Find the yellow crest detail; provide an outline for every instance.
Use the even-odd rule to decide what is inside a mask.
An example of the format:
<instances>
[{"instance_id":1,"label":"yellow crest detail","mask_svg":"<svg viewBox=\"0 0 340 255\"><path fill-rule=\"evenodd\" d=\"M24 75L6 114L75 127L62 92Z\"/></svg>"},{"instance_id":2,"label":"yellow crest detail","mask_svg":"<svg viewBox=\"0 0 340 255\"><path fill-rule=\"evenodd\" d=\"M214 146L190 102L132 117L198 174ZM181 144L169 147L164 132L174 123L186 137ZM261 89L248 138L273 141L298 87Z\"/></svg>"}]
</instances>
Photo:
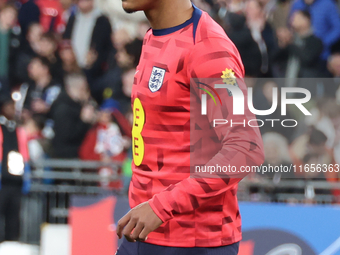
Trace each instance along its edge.
<instances>
[{"instance_id":1,"label":"yellow crest detail","mask_svg":"<svg viewBox=\"0 0 340 255\"><path fill-rule=\"evenodd\" d=\"M221 78L223 78L223 82L226 84L231 85L236 85L236 77L234 72L230 69L226 68L226 70L221 72L223 73L222 74Z\"/></svg>"}]
</instances>

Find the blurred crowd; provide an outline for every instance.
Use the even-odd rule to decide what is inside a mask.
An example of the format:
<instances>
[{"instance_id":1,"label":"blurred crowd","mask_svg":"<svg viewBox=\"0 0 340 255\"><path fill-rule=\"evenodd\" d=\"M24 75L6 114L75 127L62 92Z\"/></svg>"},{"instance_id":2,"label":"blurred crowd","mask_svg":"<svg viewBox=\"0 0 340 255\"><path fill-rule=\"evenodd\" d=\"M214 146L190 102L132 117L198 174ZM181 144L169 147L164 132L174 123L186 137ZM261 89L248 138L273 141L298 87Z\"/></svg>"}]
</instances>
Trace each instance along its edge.
<instances>
[{"instance_id":1,"label":"blurred crowd","mask_svg":"<svg viewBox=\"0 0 340 255\"><path fill-rule=\"evenodd\" d=\"M15 118L20 121L28 134L30 158L34 162L46 158L76 158L108 162L115 160L123 163L122 173L131 174L129 167L131 160L131 132L132 118L130 98L134 76L141 52L144 35L150 27L143 13L127 14L122 10L120 0L31 0L12 1L0 0L0 100L4 107L11 99L15 100ZM192 0L196 6L208 12L224 29L239 51L245 67L247 85L254 88L254 108L259 109L269 109L272 104L272 90L283 86L307 88L313 94L307 108L314 114L309 117L302 116L297 109L291 108L285 118L298 119L299 125L294 128L273 128L261 127L265 146L266 164L276 165L285 164L340 164L340 24L339 3L333 0ZM303 174L297 178L318 178L336 182L340 176L310 176ZM274 119L282 119L279 108L270 117Z\"/></svg>"},{"instance_id":2,"label":"blurred crowd","mask_svg":"<svg viewBox=\"0 0 340 255\"><path fill-rule=\"evenodd\" d=\"M130 149L132 120L130 102L131 89L135 71L141 52L143 36L149 28L144 16L136 15L130 20L126 20L126 14L121 10L121 2L117 7L115 1L73 0L30 0L28 1L0 1L0 99L2 108L14 107L14 119L24 127L28 135L30 156L33 163L46 158L61 158L91 160L99 160L104 162L117 161L126 166L127 175L131 175L129 164L131 157ZM108 175L106 167L102 174ZM105 15L109 9L111 15Z\"/></svg>"}]
</instances>

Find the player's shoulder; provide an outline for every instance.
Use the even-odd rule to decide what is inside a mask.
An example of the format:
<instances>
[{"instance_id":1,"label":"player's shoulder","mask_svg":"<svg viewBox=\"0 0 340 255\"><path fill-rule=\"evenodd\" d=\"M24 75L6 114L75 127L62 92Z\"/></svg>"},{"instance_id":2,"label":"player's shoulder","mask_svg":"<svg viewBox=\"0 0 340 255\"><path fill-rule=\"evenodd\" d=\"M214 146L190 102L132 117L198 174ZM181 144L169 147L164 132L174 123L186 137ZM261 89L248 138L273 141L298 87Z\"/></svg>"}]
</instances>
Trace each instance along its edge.
<instances>
[{"instance_id":1,"label":"player's shoulder","mask_svg":"<svg viewBox=\"0 0 340 255\"><path fill-rule=\"evenodd\" d=\"M208 13L202 11L202 14L196 30L195 41L193 49L196 53L201 51L208 52L225 51L234 53L237 52L236 48L233 42L229 38L224 30L217 22L212 19Z\"/></svg>"},{"instance_id":2,"label":"player's shoulder","mask_svg":"<svg viewBox=\"0 0 340 255\"><path fill-rule=\"evenodd\" d=\"M216 21L211 18L209 14L205 12L202 12L202 14L199 23L197 27L195 42L199 43L205 40L212 40L210 41L219 40L225 40L230 41L224 30Z\"/></svg>"},{"instance_id":3,"label":"player's shoulder","mask_svg":"<svg viewBox=\"0 0 340 255\"><path fill-rule=\"evenodd\" d=\"M208 13L202 12L200 20L198 24L196 33L194 46L188 58L188 64L196 63L194 64L210 61L216 61L214 62L209 62L211 68L216 68L223 63L231 65L232 61L234 63L232 67L237 74L238 77L244 77L244 69L240 55L235 45L229 38L222 27L210 17Z\"/></svg>"}]
</instances>

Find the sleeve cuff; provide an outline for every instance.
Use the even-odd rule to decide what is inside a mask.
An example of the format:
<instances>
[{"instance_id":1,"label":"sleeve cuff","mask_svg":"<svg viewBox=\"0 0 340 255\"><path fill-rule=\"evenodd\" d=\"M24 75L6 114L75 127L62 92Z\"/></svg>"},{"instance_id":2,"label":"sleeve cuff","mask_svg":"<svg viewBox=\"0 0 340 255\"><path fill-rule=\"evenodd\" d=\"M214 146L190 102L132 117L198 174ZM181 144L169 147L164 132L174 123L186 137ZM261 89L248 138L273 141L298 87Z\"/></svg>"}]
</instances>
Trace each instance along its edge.
<instances>
[{"instance_id":1,"label":"sleeve cuff","mask_svg":"<svg viewBox=\"0 0 340 255\"><path fill-rule=\"evenodd\" d=\"M164 223L173 218L173 214L171 213L172 209L168 210L165 208L164 204L163 205L156 194L152 199L149 200L149 204L152 209L155 213L162 221ZM167 202L163 200L163 203L165 203Z\"/></svg>"}]
</instances>

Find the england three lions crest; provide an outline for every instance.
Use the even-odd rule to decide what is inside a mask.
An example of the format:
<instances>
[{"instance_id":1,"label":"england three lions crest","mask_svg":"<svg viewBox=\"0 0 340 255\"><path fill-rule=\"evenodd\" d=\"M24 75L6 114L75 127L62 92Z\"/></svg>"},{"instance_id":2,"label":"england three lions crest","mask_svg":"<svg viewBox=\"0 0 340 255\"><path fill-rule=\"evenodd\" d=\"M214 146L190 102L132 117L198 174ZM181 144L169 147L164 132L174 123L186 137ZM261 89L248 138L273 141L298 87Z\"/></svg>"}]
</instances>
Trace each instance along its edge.
<instances>
[{"instance_id":1,"label":"england three lions crest","mask_svg":"<svg viewBox=\"0 0 340 255\"><path fill-rule=\"evenodd\" d=\"M151 92L155 92L159 90L163 84L163 82L165 74L166 71L164 69L156 67L153 67L151 75L149 81L149 88Z\"/></svg>"}]
</instances>

